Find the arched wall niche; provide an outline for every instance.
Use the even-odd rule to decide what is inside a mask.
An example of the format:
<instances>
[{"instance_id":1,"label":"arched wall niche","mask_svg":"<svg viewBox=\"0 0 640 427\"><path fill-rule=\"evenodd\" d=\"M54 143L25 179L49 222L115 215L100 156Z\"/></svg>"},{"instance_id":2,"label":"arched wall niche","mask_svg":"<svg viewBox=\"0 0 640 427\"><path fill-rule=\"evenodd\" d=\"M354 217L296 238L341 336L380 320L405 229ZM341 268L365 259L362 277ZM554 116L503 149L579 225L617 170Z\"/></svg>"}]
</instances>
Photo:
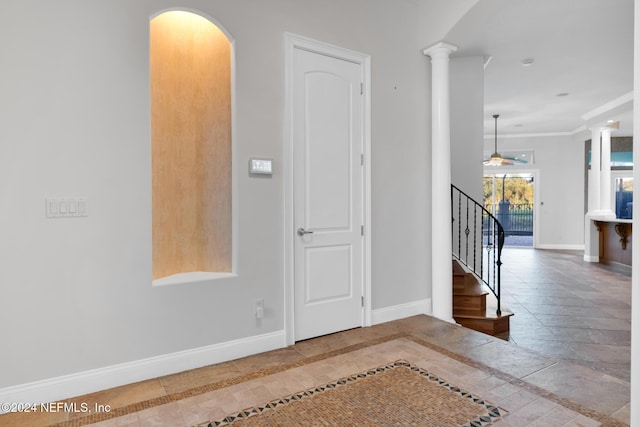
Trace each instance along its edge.
<instances>
[{"instance_id":1,"label":"arched wall niche","mask_svg":"<svg viewBox=\"0 0 640 427\"><path fill-rule=\"evenodd\" d=\"M150 21L151 156L152 172L152 223L153 279L202 272L227 273L232 271L232 65L233 45L225 30L203 14L187 10L168 10L155 15Z\"/></svg>"}]
</instances>

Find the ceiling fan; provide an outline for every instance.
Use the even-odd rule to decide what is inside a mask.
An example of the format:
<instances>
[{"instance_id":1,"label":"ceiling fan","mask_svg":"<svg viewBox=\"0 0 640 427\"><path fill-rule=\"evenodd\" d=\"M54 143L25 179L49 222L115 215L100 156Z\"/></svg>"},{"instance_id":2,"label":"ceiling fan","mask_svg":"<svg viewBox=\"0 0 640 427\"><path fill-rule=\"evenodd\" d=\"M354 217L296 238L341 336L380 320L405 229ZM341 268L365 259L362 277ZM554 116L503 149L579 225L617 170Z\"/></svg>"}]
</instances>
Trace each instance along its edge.
<instances>
[{"instance_id":1,"label":"ceiling fan","mask_svg":"<svg viewBox=\"0 0 640 427\"><path fill-rule=\"evenodd\" d=\"M497 147L497 120L499 116L496 114L492 116L495 120L495 133L494 152L489 159L483 161L483 164L487 166L501 166L518 164L525 163L525 162L519 159L515 158L504 157L498 152Z\"/></svg>"}]
</instances>

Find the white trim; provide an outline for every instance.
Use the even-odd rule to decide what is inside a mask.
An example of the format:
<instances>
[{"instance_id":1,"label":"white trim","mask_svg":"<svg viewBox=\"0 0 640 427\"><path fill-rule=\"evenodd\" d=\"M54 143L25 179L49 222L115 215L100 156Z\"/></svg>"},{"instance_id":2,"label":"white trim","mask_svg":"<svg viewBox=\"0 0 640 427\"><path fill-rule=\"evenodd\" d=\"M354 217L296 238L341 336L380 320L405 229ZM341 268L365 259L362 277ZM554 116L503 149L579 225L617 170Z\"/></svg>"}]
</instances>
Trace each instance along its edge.
<instances>
[{"instance_id":1,"label":"white trim","mask_svg":"<svg viewBox=\"0 0 640 427\"><path fill-rule=\"evenodd\" d=\"M536 248L538 249L555 250L584 250L584 244L539 244Z\"/></svg>"},{"instance_id":2,"label":"white trim","mask_svg":"<svg viewBox=\"0 0 640 427\"><path fill-rule=\"evenodd\" d=\"M532 133L514 134L502 134L501 138L505 139L510 138L522 138L545 137L570 136L582 130L582 126L573 131L561 132ZM485 139L489 139L493 140L496 135L490 134L485 134L483 138Z\"/></svg>"},{"instance_id":3,"label":"white trim","mask_svg":"<svg viewBox=\"0 0 640 427\"><path fill-rule=\"evenodd\" d=\"M416 315L424 314L431 315L431 307L432 303L431 298L417 301L373 310L372 313L372 324L374 325L392 321Z\"/></svg>"},{"instance_id":4,"label":"white trim","mask_svg":"<svg viewBox=\"0 0 640 427\"><path fill-rule=\"evenodd\" d=\"M599 256L590 255L592 256L586 255L583 255L583 260L586 262L594 263L598 263L599 261Z\"/></svg>"},{"instance_id":5,"label":"white trim","mask_svg":"<svg viewBox=\"0 0 640 427\"><path fill-rule=\"evenodd\" d=\"M540 242L540 226L541 222L540 207L543 199L541 192L542 185L541 184L541 174L539 169L532 169L531 172L534 177L534 204L533 215L534 213L533 247L534 249L539 248Z\"/></svg>"},{"instance_id":6,"label":"white trim","mask_svg":"<svg viewBox=\"0 0 640 427\"><path fill-rule=\"evenodd\" d=\"M588 121L617 108L632 103L634 99L634 91L631 91L607 103L602 105L595 109L582 115L581 120Z\"/></svg>"},{"instance_id":7,"label":"white trim","mask_svg":"<svg viewBox=\"0 0 640 427\"><path fill-rule=\"evenodd\" d=\"M293 122L292 117L293 93L292 89L293 81L292 71L293 67L293 53L294 41L290 39L289 33L285 33L285 105L284 118L285 122L284 129L283 172L284 194L284 214L283 219L284 241L284 322L287 345L292 345L295 341L293 326L294 322L294 303L295 299L294 290L294 258L295 238L294 233L293 198L294 191L293 184Z\"/></svg>"},{"instance_id":8,"label":"white trim","mask_svg":"<svg viewBox=\"0 0 640 427\"><path fill-rule=\"evenodd\" d=\"M372 214L371 191L371 166L372 162L371 157L371 57L366 55L363 59L363 80L364 86L363 103L364 109L363 113L364 163L363 214L363 221L365 226L364 239L364 263L363 267L365 307L364 308L364 327L372 326L372 267L372 232L371 228L372 222L371 218Z\"/></svg>"},{"instance_id":9,"label":"white trim","mask_svg":"<svg viewBox=\"0 0 640 427\"><path fill-rule=\"evenodd\" d=\"M539 210L540 204L539 200L543 200L540 194L540 188L542 188L540 184L540 169L526 167L532 165L523 165L524 167L504 166L500 166L497 170L495 167L485 166L483 170L483 176L490 175L505 175L530 174L533 176L534 190L534 194L533 213L534 217L533 232L533 249L544 249L539 245L540 227L540 217Z\"/></svg>"},{"instance_id":10,"label":"white trim","mask_svg":"<svg viewBox=\"0 0 640 427\"><path fill-rule=\"evenodd\" d=\"M203 272L188 272L186 273L181 273L153 280L152 285L153 287L177 285L200 282L234 278L238 275L234 273Z\"/></svg>"},{"instance_id":11,"label":"white trim","mask_svg":"<svg viewBox=\"0 0 640 427\"><path fill-rule=\"evenodd\" d=\"M293 93L292 89L293 49L298 48L352 62L361 65L364 90L363 99L363 147L365 159L363 181L363 219L365 232L364 241L363 280L365 303L363 317L363 326L370 326L371 322L371 175L370 167L371 163L371 56L290 33L285 33L285 94L284 155L283 160L284 182L284 260L284 288L285 326L286 342L289 346L295 342L294 327L294 255L293 182L293 144L292 117Z\"/></svg>"},{"instance_id":12,"label":"white trim","mask_svg":"<svg viewBox=\"0 0 640 427\"><path fill-rule=\"evenodd\" d=\"M582 115L580 118L591 125L592 125L591 121L598 121L596 119L605 114L610 114L614 111L633 109L634 92L632 91L598 107L595 109ZM579 134L581 132L588 130L588 124L583 124L570 131L556 132L547 132L520 134L502 134L503 138L520 138L543 137L572 136ZM494 134L484 135L484 139L494 139Z\"/></svg>"},{"instance_id":13,"label":"white trim","mask_svg":"<svg viewBox=\"0 0 640 427\"><path fill-rule=\"evenodd\" d=\"M149 379L197 368L283 347L285 346L285 334L283 330L274 332L212 345L139 360L39 381L0 389L0 402L24 402L41 403L52 402Z\"/></svg>"}]
</instances>

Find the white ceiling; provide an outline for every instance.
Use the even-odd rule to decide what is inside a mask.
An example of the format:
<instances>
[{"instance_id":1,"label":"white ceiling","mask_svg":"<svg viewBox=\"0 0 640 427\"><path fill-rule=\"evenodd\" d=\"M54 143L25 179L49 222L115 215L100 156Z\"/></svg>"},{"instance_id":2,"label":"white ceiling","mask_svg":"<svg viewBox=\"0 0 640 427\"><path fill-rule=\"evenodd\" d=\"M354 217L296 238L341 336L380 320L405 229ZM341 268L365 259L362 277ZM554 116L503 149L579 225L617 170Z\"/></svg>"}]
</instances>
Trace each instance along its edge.
<instances>
[{"instance_id":1,"label":"white ceiling","mask_svg":"<svg viewBox=\"0 0 640 427\"><path fill-rule=\"evenodd\" d=\"M498 125L499 133L504 135L547 134L575 134L589 126L608 119L620 120L620 129L615 136L632 135L632 103L629 98L633 88L633 0L480 0L445 37L445 41L459 47L454 56L482 56L489 60L485 70L485 134L493 134L494 126L493 114L500 114ZM526 68L521 61L531 57L535 62Z\"/></svg>"}]
</instances>

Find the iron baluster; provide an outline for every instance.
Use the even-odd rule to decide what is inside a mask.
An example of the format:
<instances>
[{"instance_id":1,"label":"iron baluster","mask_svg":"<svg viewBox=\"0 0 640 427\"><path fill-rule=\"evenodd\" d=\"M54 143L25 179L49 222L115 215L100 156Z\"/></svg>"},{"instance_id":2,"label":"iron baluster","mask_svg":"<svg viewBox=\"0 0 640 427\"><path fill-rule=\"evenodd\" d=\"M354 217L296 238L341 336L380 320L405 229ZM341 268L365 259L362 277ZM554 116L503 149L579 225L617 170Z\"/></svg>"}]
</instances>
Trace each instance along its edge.
<instances>
[{"instance_id":1,"label":"iron baluster","mask_svg":"<svg viewBox=\"0 0 640 427\"><path fill-rule=\"evenodd\" d=\"M460 193L458 195L458 254L460 257L461 253L461 197L462 197Z\"/></svg>"},{"instance_id":2,"label":"iron baluster","mask_svg":"<svg viewBox=\"0 0 640 427\"><path fill-rule=\"evenodd\" d=\"M477 243L475 237L477 234L476 230L477 228L477 206L474 206L474 213L473 232L474 236L473 255L473 261L474 269L477 264Z\"/></svg>"},{"instance_id":3,"label":"iron baluster","mask_svg":"<svg viewBox=\"0 0 640 427\"><path fill-rule=\"evenodd\" d=\"M457 253L452 254L473 272L491 291L497 299L497 314L501 316L501 253L504 245L505 233L503 226L499 223L495 216L488 211L485 207L474 200L454 185L451 185L452 220L452 237L455 236L454 222L458 221L457 233L458 240ZM464 196L466 207L466 221L464 230L465 236L465 253L461 253L462 225L462 200ZM469 244L473 244L473 260L469 261ZM473 225L469 226L471 205L473 208ZM457 198L458 208L454 210L454 202ZM458 197L454 198L454 192L457 192ZM480 227L477 226L477 221L481 222ZM478 251L478 247L487 249ZM480 260L476 259L480 253ZM457 211L457 219L455 216Z\"/></svg>"},{"instance_id":4,"label":"iron baluster","mask_svg":"<svg viewBox=\"0 0 640 427\"><path fill-rule=\"evenodd\" d=\"M469 199L467 199L466 202L466 214L465 235L465 258L468 262L469 254L469 236L470 232L469 225Z\"/></svg>"}]
</instances>

